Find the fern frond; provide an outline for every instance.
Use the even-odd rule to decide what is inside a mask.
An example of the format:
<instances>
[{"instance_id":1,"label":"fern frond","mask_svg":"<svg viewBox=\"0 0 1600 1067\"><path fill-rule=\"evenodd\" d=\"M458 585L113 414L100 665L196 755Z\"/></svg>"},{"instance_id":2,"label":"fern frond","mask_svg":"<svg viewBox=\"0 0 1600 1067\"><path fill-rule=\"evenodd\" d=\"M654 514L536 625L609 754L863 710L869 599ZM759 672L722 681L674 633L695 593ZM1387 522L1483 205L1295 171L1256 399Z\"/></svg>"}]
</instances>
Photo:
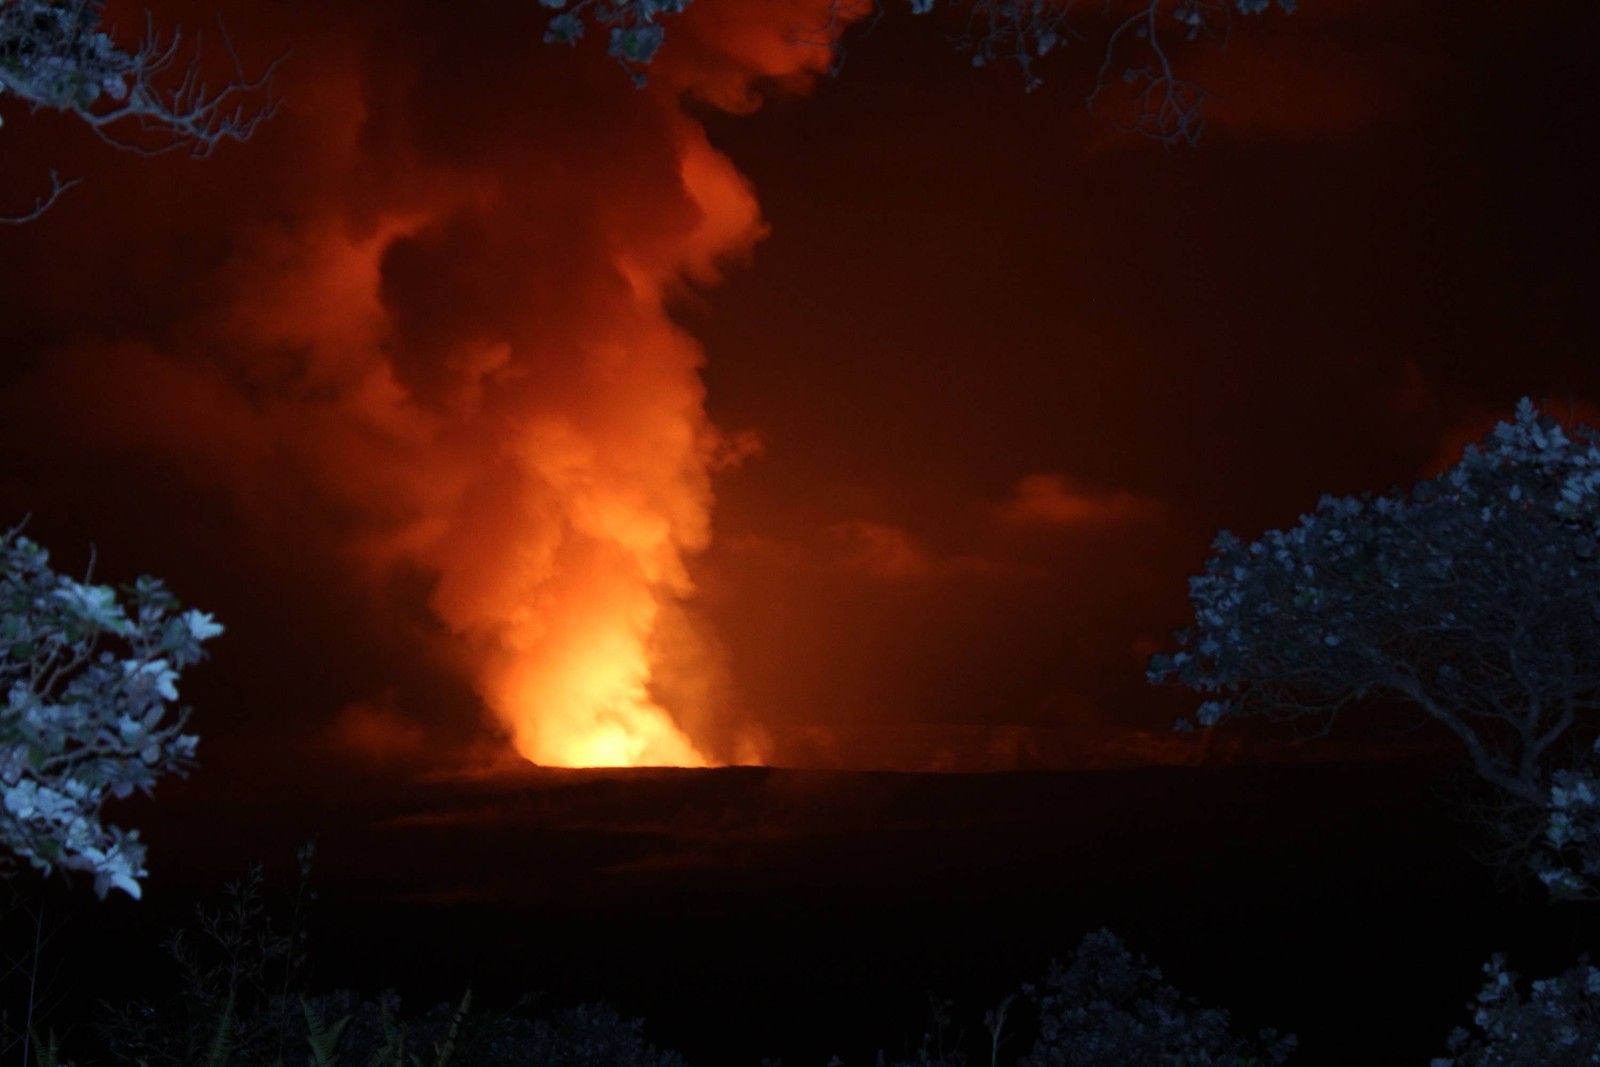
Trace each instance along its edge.
<instances>
[{"instance_id":1,"label":"fern frond","mask_svg":"<svg viewBox=\"0 0 1600 1067\"><path fill-rule=\"evenodd\" d=\"M227 1067L229 1047L236 999L236 991L230 988L223 1012L206 1058L206 1067Z\"/></svg>"},{"instance_id":2,"label":"fern frond","mask_svg":"<svg viewBox=\"0 0 1600 1067\"><path fill-rule=\"evenodd\" d=\"M342 1033L351 1018L348 1014L328 1027L322 1019L303 994L300 1000L308 1028L308 1039L311 1049L313 1067L337 1067L336 1051Z\"/></svg>"},{"instance_id":3,"label":"fern frond","mask_svg":"<svg viewBox=\"0 0 1600 1067\"><path fill-rule=\"evenodd\" d=\"M465 991L461 1002L452 1019L444 1041L441 1045L436 1047L437 1057L435 1067L447 1067L455 1045L460 1026L468 1011L471 1000L471 990L469 986Z\"/></svg>"}]
</instances>

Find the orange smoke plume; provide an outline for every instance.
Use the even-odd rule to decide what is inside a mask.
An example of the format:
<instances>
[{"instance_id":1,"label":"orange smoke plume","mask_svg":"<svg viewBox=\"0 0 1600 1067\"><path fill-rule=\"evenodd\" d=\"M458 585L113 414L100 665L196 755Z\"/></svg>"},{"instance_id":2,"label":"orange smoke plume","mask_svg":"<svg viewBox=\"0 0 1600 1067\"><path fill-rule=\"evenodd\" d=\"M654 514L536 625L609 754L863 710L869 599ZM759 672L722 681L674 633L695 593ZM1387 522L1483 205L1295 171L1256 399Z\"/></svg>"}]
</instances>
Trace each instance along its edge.
<instances>
[{"instance_id":1,"label":"orange smoke plume","mask_svg":"<svg viewBox=\"0 0 1600 1067\"><path fill-rule=\"evenodd\" d=\"M711 466L727 449L705 415L701 348L664 313L665 294L686 276L711 281L722 258L743 253L764 233L753 194L725 157L712 150L698 127L684 120L671 127L689 222L671 239L615 249L613 266L627 284L600 302L604 313L584 323L571 350L562 354L568 393L551 404L537 385L505 391L526 401L505 406L504 436L495 445L505 459L490 500L468 494L425 558L442 574L433 606L450 625L475 639L481 690L524 758L549 766L709 765L717 761L654 696L650 685L660 653L657 631L664 604L693 594L686 561L710 541Z\"/></svg>"},{"instance_id":2,"label":"orange smoke plume","mask_svg":"<svg viewBox=\"0 0 1600 1067\"><path fill-rule=\"evenodd\" d=\"M684 91L743 109L752 77L803 77L824 65L817 48L784 40L782 28L746 20L732 24L710 9L701 34L685 26L684 46L718 53L701 85L691 64L665 65L645 97L676 159L677 199L639 233L609 233L608 264L626 285L589 297L591 309L563 354L572 391L559 403L547 403L536 382L523 391L510 381L520 362L516 354L485 377L527 402L509 406L500 452L508 458L491 501L468 499L427 557L442 575L433 606L449 624L475 638L481 690L524 758L542 765L575 767L661 765L708 766L730 759L757 762L749 730L737 735L716 721L718 708L665 708L652 684L667 652L699 662L670 664L675 674L715 669L714 659L682 625L664 641L663 612L694 593L686 562L710 542L711 472L752 446L723 435L706 419L699 345L670 320L664 306L689 283L715 284L726 261L745 257L766 232L752 188L678 105ZM731 89L730 65L744 65L739 93Z\"/></svg>"},{"instance_id":3,"label":"orange smoke plume","mask_svg":"<svg viewBox=\"0 0 1600 1067\"><path fill-rule=\"evenodd\" d=\"M419 681L466 676L523 758L569 766L759 762L758 742L731 716L716 649L695 633L689 560L709 544L713 473L759 448L753 435L722 435L706 417L700 346L668 317L667 305L747 255L766 232L753 191L684 105L685 98L747 111L771 88L803 89L829 59L807 28L827 22L825 0L703 0L672 21L648 88L639 92L592 36L577 51L539 43L550 10L535 4L439 5L410 0L349 8L239 0L238 21L262 47L293 43L296 63L284 67L283 108L257 141L194 167L172 159L122 159L13 258L31 263L18 304L59 319L59 334L0 425L52 441L69 425L80 472L136 456L155 488L187 503L196 487L226 499L234 552L270 574L249 586L293 605L294 626L262 625L262 641L321 628L307 647L335 649L343 713L319 708L318 744L392 762L440 752L407 727L419 721L458 744L468 731ZM108 264L89 288L119 295L79 331L83 264Z\"/></svg>"}]
</instances>

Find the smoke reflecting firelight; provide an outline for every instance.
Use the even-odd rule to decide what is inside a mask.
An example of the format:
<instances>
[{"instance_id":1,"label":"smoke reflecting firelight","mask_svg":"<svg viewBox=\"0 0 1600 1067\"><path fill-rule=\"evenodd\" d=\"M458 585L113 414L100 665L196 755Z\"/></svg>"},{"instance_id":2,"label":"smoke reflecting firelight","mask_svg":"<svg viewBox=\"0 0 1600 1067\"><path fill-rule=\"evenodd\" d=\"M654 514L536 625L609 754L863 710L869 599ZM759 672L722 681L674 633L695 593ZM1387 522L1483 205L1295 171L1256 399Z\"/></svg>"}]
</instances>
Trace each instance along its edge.
<instances>
[{"instance_id":1,"label":"smoke reflecting firelight","mask_svg":"<svg viewBox=\"0 0 1600 1067\"><path fill-rule=\"evenodd\" d=\"M528 657L509 668L498 690L496 703L503 708L513 730L513 741L518 753L536 765L566 767L709 766L713 765L649 693L649 658L639 636L603 617L597 630L590 631L556 663L541 657Z\"/></svg>"}]
</instances>

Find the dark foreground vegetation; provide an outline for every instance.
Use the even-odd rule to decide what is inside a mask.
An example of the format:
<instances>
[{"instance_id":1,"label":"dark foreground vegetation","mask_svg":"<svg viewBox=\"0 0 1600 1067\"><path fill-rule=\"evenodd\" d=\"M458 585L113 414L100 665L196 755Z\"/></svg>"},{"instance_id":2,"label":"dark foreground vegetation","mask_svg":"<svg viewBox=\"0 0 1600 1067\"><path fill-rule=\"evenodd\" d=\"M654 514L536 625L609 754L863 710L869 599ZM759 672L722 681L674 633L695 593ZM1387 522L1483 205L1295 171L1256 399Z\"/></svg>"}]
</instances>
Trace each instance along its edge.
<instances>
[{"instance_id":1,"label":"dark foreground vegetation","mask_svg":"<svg viewBox=\"0 0 1600 1067\"><path fill-rule=\"evenodd\" d=\"M513 1064L546 1067L684 1067L683 1056L651 1047L640 1020L627 1018L602 1001L542 1012L531 994L506 1009L475 1008L470 987L456 1001L407 1016L394 989L367 996L345 989L313 995L304 986L309 961L304 924L311 846L301 850L300 880L280 922L267 912L259 866L228 886L219 907L198 909L193 926L173 932L164 947L178 979L167 997L139 999L116 1007L102 1001L92 1024L72 1028L86 1062L178 1067L200 1064L281 1065L307 1056L312 1064ZM1003 999L985 1018L987 1062L999 1063L1001 1042L1010 1044L1018 1017L1029 1007L1037 1037L1021 1064L1225 1064L1231 1067L1283 1063L1296 1040L1267 1030L1250 1039L1231 1034L1227 1012L1199 1007L1162 981L1159 971L1131 955L1114 934L1103 930L1088 934L1067 964L1052 964L1044 982ZM950 1029L951 1003L932 1003L933 1026L909 1060L893 1059L896 1067L965 1065L969 1058ZM36 1000L23 1004L7 1052L53 1067L65 1051L62 1035L50 1026L41 1037ZM37 996L36 958L18 961L11 974L26 980L26 994ZM39 921L40 915L23 905L12 910Z\"/></svg>"},{"instance_id":2,"label":"dark foreground vegetation","mask_svg":"<svg viewBox=\"0 0 1600 1067\"><path fill-rule=\"evenodd\" d=\"M1395 764L982 775L851 775L754 770L552 774L512 787L407 788L404 801L354 789L368 807L322 805L320 821L288 802L257 814L189 801L190 782L154 807L175 820L151 824L154 870L145 899L96 901L75 886L22 870L8 883L18 899L0 921L7 1064L474 1064L751 1067L762 1063L943 1066L1428 1064L1433 1056L1463 1065L1591 1063L1600 1043L1599 993L1579 955L1596 942L1588 904L1552 905L1485 870L1462 845L1472 834L1437 807L1423 766ZM292 826L319 828L318 851L281 871L239 863L249 847L288 857ZM773 845L695 860L710 821L717 850L762 829ZM1501 950L1523 980L1477 971ZM415 816L468 811L474 818L425 823ZM525 871L519 902L497 885ZM523 816L487 816L487 799Z\"/></svg>"}]
</instances>

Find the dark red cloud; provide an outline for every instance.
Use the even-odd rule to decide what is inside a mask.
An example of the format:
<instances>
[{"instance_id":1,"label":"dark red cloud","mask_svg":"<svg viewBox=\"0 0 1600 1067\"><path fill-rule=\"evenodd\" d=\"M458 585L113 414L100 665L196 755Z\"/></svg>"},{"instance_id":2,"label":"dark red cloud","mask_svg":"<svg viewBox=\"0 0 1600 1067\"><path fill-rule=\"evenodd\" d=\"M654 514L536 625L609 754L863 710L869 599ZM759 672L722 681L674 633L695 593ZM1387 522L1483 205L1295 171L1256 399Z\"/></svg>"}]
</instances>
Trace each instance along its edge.
<instances>
[{"instance_id":1,"label":"dark red cloud","mask_svg":"<svg viewBox=\"0 0 1600 1067\"><path fill-rule=\"evenodd\" d=\"M1555 4L1473 18L1453 7L1331 3L1237 22L1226 52L1175 51L1184 70L1222 93L1201 149L1169 151L1111 130L1082 107L1096 42L1041 62L1044 87L1024 96L1010 71L971 71L930 23L890 13L872 36L853 40L841 87L747 123L712 119L711 134L753 179L772 229L749 277L733 276L692 323L708 344L709 403L719 422L757 425L768 448L718 492L718 538L701 569L711 617L721 620L750 701L776 725L920 722L1073 725L1090 718L1160 731L1199 697L1148 688L1142 667L1190 615L1184 591L1220 527L1251 536L1291 524L1325 492L1381 491L1420 477L1446 428L1471 411L1507 412L1519 395L1596 391L1578 293L1596 274L1582 242L1595 232L1595 208L1571 177L1579 146L1569 92L1580 70L1569 35L1590 16ZM902 574L926 571L913 545L942 556L977 553L1035 577L957 583L871 582L823 566L838 556L840 523L896 531L883 554ZM1028 525L993 521L1024 479L1044 474L1025 513L1091 516L1116 499L1142 502L1140 523Z\"/></svg>"},{"instance_id":2,"label":"dark red cloud","mask_svg":"<svg viewBox=\"0 0 1600 1067\"><path fill-rule=\"evenodd\" d=\"M393 762L415 760L432 728L463 739L481 731L479 715L428 705L445 681L424 684L418 673L469 681L521 752L545 762L699 762L760 755L717 708L666 709L649 686L664 648L711 671L715 647L672 611L694 589L684 564L710 538L711 472L752 449L749 436L724 439L704 414L700 347L666 315L666 306L745 257L765 232L752 190L679 104L684 93L748 111L756 81L798 90L824 61L817 48L784 39L791 19L812 19L823 4L756 11L713 4L678 28L686 44L641 92L594 46L572 51L543 45L544 8L510 2L444 10L427 5L243 6L227 15L250 60L292 44L277 85L283 109L249 145L229 145L210 162L105 155L68 123L41 121L23 152L90 179L59 211L19 234L11 255L31 265L5 295L23 354L6 378L7 507L40 513L43 534L93 527L137 544L162 538L205 496L221 528L184 530L150 568L216 591L218 614L244 618L233 639L283 647L264 620L290 625L351 677L308 707L271 712L297 735ZM184 548L209 539L227 546L204 563L178 562ZM341 631L325 607L336 598L367 621ZM210 16L198 3L162 14L192 23ZM232 556L251 578L219 575ZM308 664L283 662L276 675L304 673Z\"/></svg>"},{"instance_id":3,"label":"dark red cloud","mask_svg":"<svg viewBox=\"0 0 1600 1067\"><path fill-rule=\"evenodd\" d=\"M250 69L291 47L280 81L284 110L251 141L198 161L113 154L69 119L5 110L4 203L28 202L51 166L86 181L37 224L0 231L9 269L0 294L0 505L72 562L94 541L104 574L158 573L230 627L188 690L208 751L363 753L388 767L543 748L557 730L599 739L592 759L629 757L621 721L635 716L655 758L878 761L1055 760L1056 744L1142 752L1190 699L1144 686L1143 662L1185 618L1184 583L1220 526L1248 535L1289 524L1321 495L1411 482L1526 393L1593 400L1594 210L1581 167L1587 5L1413 6L1307 0L1296 15L1237 20L1229 48L1174 54L1220 95L1201 149L1164 152L1083 109L1094 45L1050 57L1031 96L1008 70L975 70L943 37L949 24L892 10L872 34L852 38L842 80L819 80L829 54L811 37L828 5L700 0L669 32L648 88L637 91L592 35L577 51L541 43L547 9L509 0L487 4L230 4L227 25ZM193 0L158 16L208 26L213 9Z\"/></svg>"},{"instance_id":4,"label":"dark red cloud","mask_svg":"<svg viewBox=\"0 0 1600 1067\"><path fill-rule=\"evenodd\" d=\"M997 519L1017 526L1076 527L1147 521L1160 517L1161 507L1158 501L1123 490L1108 490L1077 486L1064 476L1055 474L1031 474L1018 481L1010 498L996 509Z\"/></svg>"}]
</instances>

